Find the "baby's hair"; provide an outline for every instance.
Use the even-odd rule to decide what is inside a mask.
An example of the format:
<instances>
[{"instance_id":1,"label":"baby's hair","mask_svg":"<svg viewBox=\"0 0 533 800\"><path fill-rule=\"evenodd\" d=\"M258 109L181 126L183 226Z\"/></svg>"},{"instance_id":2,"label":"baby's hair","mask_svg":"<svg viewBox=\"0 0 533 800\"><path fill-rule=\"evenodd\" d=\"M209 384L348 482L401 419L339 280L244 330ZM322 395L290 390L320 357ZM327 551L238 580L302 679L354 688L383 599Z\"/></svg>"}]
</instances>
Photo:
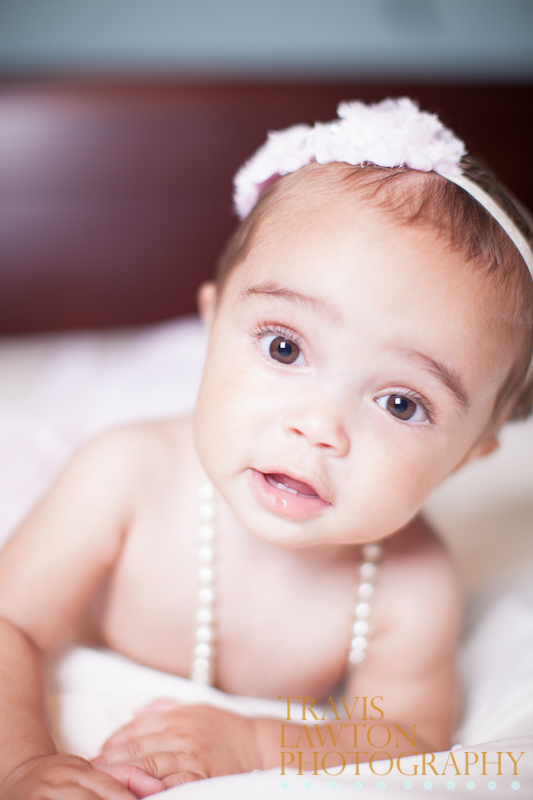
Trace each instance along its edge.
<instances>
[{"instance_id":1,"label":"baby's hair","mask_svg":"<svg viewBox=\"0 0 533 800\"><path fill-rule=\"evenodd\" d=\"M500 225L485 208L463 189L435 172L423 172L403 167L382 167L371 164L355 166L340 162L323 165L313 162L296 172L273 180L247 217L237 229L221 256L216 273L217 288L220 293L231 270L246 257L260 229L268 228L280 204L301 197L301 192L316 186L324 190L357 192L358 197L369 201L400 225L417 225L433 230L454 249L487 274L496 291L505 294L506 309L511 308L513 312L512 324L518 330L522 345L496 398L492 420L497 428L505 420L524 419L533 409L533 375L527 376L533 353L533 279L518 250ZM485 190L506 213L533 248L533 221L526 210L504 189L491 172L467 155L460 162L463 173Z\"/></svg>"}]
</instances>

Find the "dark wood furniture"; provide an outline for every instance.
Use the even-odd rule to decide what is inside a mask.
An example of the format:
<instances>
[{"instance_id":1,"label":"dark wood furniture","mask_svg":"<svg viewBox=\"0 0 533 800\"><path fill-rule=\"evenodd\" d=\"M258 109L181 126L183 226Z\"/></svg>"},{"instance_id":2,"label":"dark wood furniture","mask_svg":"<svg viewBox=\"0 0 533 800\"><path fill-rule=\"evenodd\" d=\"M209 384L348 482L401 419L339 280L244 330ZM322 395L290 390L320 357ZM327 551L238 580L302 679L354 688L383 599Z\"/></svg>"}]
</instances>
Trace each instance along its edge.
<instances>
[{"instance_id":1,"label":"dark wood furniture","mask_svg":"<svg viewBox=\"0 0 533 800\"><path fill-rule=\"evenodd\" d=\"M528 161L533 117L533 86L330 83L252 83L232 84L212 82L44 81L32 83L27 81L0 82L0 332L5 334L147 323L194 310L197 284L212 275L217 255L236 223L231 211L231 178L239 166L264 140L266 130L333 118L339 100L358 98L374 102L388 96L409 95L418 99L424 109L435 111L466 141L472 153L492 164L506 183L524 203L533 208L532 171Z\"/></svg>"}]
</instances>

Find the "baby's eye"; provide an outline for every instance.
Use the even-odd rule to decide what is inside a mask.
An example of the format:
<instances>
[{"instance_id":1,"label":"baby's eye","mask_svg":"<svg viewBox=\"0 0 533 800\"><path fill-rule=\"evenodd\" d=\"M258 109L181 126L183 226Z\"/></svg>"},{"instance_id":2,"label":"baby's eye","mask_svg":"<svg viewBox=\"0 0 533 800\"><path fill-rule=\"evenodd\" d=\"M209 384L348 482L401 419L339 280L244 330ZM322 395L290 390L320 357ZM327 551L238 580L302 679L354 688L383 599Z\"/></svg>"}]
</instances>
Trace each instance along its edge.
<instances>
[{"instance_id":1,"label":"baby's eye","mask_svg":"<svg viewBox=\"0 0 533 800\"><path fill-rule=\"evenodd\" d=\"M424 422L428 421L428 417L423 407L408 396L396 394L391 394L377 398L376 401L380 407L387 411L396 418L404 421L419 422Z\"/></svg>"},{"instance_id":2,"label":"baby's eye","mask_svg":"<svg viewBox=\"0 0 533 800\"><path fill-rule=\"evenodd\" d=\"M261 345L264 351L272 358L280 363L287 364L294 364L298 366L306 364L303 355L297 344L293 341L279 335L267 335L260 338Z\"/></svg>"}]
</instances>

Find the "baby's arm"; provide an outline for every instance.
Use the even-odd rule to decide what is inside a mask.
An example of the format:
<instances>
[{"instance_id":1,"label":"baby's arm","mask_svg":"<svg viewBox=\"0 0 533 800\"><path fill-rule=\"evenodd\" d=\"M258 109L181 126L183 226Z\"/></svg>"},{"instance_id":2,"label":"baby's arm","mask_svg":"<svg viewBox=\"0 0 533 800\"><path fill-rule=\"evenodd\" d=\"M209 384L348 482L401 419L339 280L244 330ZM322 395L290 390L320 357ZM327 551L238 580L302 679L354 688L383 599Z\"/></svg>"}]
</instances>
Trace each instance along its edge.
<instances>
[{"instance_id":1,"label":"baby's arm","mask_svg":"<svg viewBox=\"0 0 533 800\"><path fill-rule=\"evenodd\" d=\"M59 756L46 724L42 658L59 643L101 579L117 560L131 507L133 478L131 465L135 463L134 442L125 429L104 437L83 448L63 472L50 492L34 510L0 554L0 800L15 800L42 796L42 786L48 786L46 797L104 798L108 800L124 800L135 796L110 776L96 771L83 759L73 756Z\"/></svg>"},{"instance_id":2,"label":"baby's arm","mask_svg":"<svg viewBox=\"0 0 533 800\"><path fill-rule=\"evenodd\" d=\"M372 600L372 629L366 659L354 669L344 691L348 709L356 697L361 697L349 722L342 707L339 721L330 726L339 739L333 748L329 732L324 747L319 748L319 759L330 750L345 753L359 751L359 762L367 761L375 753L386 751L395 759L404 752L435 752L449 748L457 717L458 691L455 669L456 640L460 616L460 593L456 570L448 553L421 518L417 518L408 527L389 539L385 546L385 556L379 568L376 592ZM260 720L259 729L274 751L274 731L272 725ZM302 736L298 749L308 752L302 758L313 764L312 749ZM290 747L296 741L287 725L284 742ZM368 697L366 719L362 718L362 700ZM296 738L304 723L300 723L291 730ZM356 761L356 755L347 755L347 763ZM347 722L359 724L356 732L351 724L341 728ZM372 697L380 711L370 707ZM334 763L334 758L328 758L328 765ZM378 726L369 734L371 725ZM358 746L354 747L355 732ZM385 744L390 731L391 740Z\"/></svg>"},{"instance_id":3,"label":"baby's arm","mask_svg":"<svg viewBox=\"0 0 533 800\"><path fill-rule=\"evenodd\" d=\"M417 746L432 751L448 749L457 720L458 704L458 686L455 667L457 640L461 611L461 592L455 564L443 545L419 518L404 531L393 537L387 547L387 555L380 570L380 587L376 593L376 612L385 623L377 630L367 659L354 674L351 685L356 694L382 695L385 717L398 724L417 725Z\"/></svg>"},{"instance_id":4,"label":"baby's arm","mask_svg":"<svg viewBox=\"0 0 533 800\"><path fill-rule=\"evenodd\" d=\"M368 699L367 719L362 719L362 700L359 700L351 722L360 723L357 730L357 748L360 752L359 761L366 761L376 752L389 752L394 759L404 752L435 752L449 748L456 723L458 704L458 689L455 668L456 639L460 617L460 591L455 567L447 551L419 517L405 529L388 540L373 599L373 632L370 638L366 659L356 667L344 691L349 708L356 697ZM334 749L329 737L319 757L329 750L343 752L354 751L354 728L348 726L340 730L340 737ZM331 727L335 735L347 720L344 708L340 710L341 720ZM285 737L288 746L294 743L287 726ZM265 737L273 734L265 723L261 722ZM377 698L375 703L384 715L370 707L371 698ZM371 734L369 743L367 735L371 725L378 725ZM301 738L299 750L306 750L305 738ZM384 747L389 731L392 740ZM356 760L354 755L346 758L348 763ZM312 755L303 756L312 763ZM411 745L406 736L416 741ZM397 731L396 724L406 735Z\"/></svg>"}]
</instances>

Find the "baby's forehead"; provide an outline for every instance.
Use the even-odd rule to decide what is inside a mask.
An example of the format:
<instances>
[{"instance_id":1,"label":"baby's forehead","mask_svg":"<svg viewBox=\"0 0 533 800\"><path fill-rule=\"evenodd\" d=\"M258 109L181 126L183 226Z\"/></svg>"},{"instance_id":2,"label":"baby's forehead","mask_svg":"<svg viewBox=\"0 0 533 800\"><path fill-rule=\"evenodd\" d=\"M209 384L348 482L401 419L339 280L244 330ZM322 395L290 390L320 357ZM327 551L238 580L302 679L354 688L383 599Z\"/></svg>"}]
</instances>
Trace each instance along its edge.
<instances>
[{"instance_id":1,"label":"baby's forehead","mask_svg":"<svg viewBox=\"0 0 533 800\"><path fill-rule=\"evenodd\" d=\"M442 251L451 252L450 243L436 231L424 226L409 225L388 210L377 198L369 197L364 191L358 192L344 182L318 181L293 182L288 188L265 199L265 205L260 208L247 236L242 256L256 279L281 266L286 269L300 253L321 253L324 267L330 278L334 277L336 266L334 255L344 246L351 247L355 255L358 250L358 237L364 238L364 247L371 257L373 251L379 252L383 237L392 235L397 243L409 242L411 247L426 255L430 249L433 259ZM458 252L453 254L458 263L464 262L464 255ZM370 226L373 231L373 241L364 235Z\"/></svg>"},{"instance_id":2,"label":"baby's forehead","mask_svg":"<svg viewBox=\"0 0 533 800\"><path fill-rule=\"evenodd\" d=\"M431 215L410 214L423 193L423 200L427 195L427 174L411 170L400 172L371 167L356 168L344 163L321 165L313 163L295 173L281 178L268 189L244 224L245 236L235 265L242 281L249 286L275 280L276 284L294 291L295 283L318 298L326 294L342 301L346 287L356 287L361 280L361 271L367 262L376 276L388 282L391 271L405 271L407 281L436 284L441 292L457 291L458 305L465 285L475 285L475 291L486 297L485 310L472 310L472 324L488 325L486 309L497 327L501 321L506 328L514 315L514 302L500 286L496 291L494 283L472 258L464 247L459 247L446 230L445 218L440 225ZM347 270L342 248L349 249L353 257L354 271ZM449 325L449 320L435 319L435 324ZM409 292L402 294L401 302L409 302ZM408 258L400 259L401 252L408 252ZM445 270L439 268L442 261L447 265ZM388 242L385 258L381 253ZM337 280L341 269L343 280ZM312 271L306 267L312 262Z\"/></svg>"},{"instance_id":3,"label":"baby's forehead","mask_svg":"<svg viewBox=\"0 0 533 800\"><path fill-rule=\"evenodd\" d=\"M398 234L411 223L417 224L421 227L432 227L434 232L444 233L444 228L436 219L434 225L428 225L427 220L407 218L406 210L414 208L428 179L428 174L415 171L393 172L372 166L362 168L339 162L323 165L314 162L295 173L280 178L271 185L252 212L248 224L248 235L249 245L262 246L271 237L285 233L297 238L299 232L331 226L338 221L339 227L344 219L352 215L378 219L383 226L396 226Z\"/></svg>"},{"instance_id":4,"label":"baby's forehead","mask_svg":"<svg viewBox=\"0 0 533 800\"><path fill-rule=\"evenodd\" d=\"M379 208L356 200L338 198L325 205L320 203L322 188L312 195L301 193L298 185L298 197L302 203L282 201L272 207L255 230L245 258L237 270L240 291L246 296L279 298L298 295L312 297L313 303L300 303L301 309L315 311L325 299L339 317L349 317L352 301L365 294L382 316L392 313L398 303L402 304L415 324L418 318L422 323L431 314L431 326L445 331L450 328L456 309L463 308L466 294L481 300L472 304L466 320L469 335L474 331L488 334L496 328L502 328L502 334L515 327L513 305L465 256L436 232L424 226L405 225ZM445 304L448 313L440 313Z\"/></svg>"},{"instance_id":5,"label":"baby's forehead","mask_svg":"<svg viewBox=\"0 0 533 800\"><path fill-rule=\"evenodd\" d=\"M363 214L367 217L377 217L384 226L396 225L399 236L403 226L409 226L403 210L412 206L411 194L416 196L420 186L427 180L427 175L409 170L387 170L370 165L356 167L339 162L323 165L314 162L293 173L279 178L267 188L248 216L237 229L221 258L217 270L217 287L222 288L232 270L262 250L270 248L281 238L297 248L307 237L327 227L334 229L337 236L344 235L340 225L346 217L358 218Z\"/></svg>"}]
</instances>

